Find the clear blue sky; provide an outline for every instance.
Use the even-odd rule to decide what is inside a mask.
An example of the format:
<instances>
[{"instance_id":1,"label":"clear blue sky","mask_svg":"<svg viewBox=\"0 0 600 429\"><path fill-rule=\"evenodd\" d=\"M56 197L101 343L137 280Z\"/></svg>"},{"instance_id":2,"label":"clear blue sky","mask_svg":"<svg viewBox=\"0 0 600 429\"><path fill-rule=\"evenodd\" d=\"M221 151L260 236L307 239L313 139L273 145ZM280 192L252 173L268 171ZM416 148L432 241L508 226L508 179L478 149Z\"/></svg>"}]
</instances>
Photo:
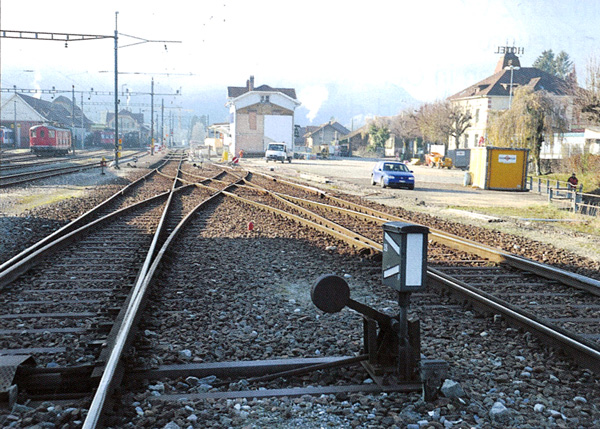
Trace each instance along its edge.
<instances>
[{"instance_id":1,"label":"clear blue sky","mask_svg":"<svg viewBox=\"0 0 600 429\"><path fill-rule=\"evenodd\" d=\"M429 101L444 98L491 74L498 59L496 47L507 43L526 48L521 63L528 67L544 49L567 52L576 63L580 84L584 83L586 62L598 45L600 0L417 0L408 2L399 0L343 1L206 0L200 1L128 0L78 1L66 0L0 0L0 27L4 29L113 35L115 28L115 11L119 11L118 32L150 39L183 41L176 44L149 43L119 50L119 69L148 75L122 75L119 81L133 89L138 85L148 86L149 74L154 74L158 90L167 91L181 87L188 94L210 87L242 86L250 74L256 76L257 83L296 88L303 104L316 103L327 95L322 86L330 82L345 83L354 86L389 82L402 87L418 100ZM112 90L112 75L100 72L114 70L113 40L70 43L66 50L63 43L1 39L2 86L23 85L36 86L50 72L57 73L78 86ZM121 45L134 41L121 36Z\"/></svg>"}]
</instances>

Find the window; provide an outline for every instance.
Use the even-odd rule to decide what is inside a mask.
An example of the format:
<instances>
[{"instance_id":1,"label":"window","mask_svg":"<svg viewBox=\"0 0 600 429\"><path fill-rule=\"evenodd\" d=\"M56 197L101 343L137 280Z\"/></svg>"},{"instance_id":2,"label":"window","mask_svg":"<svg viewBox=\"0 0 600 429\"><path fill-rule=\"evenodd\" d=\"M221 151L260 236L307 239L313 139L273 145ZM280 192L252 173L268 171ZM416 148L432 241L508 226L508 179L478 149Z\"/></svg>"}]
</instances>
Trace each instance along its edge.
<instances>
[{"instance_id":1,"label":"window","mask_svg":"<svg viewBox=\"0 0 600 429\"><path fill-rule=\"evenodd\" d=\"M54 138L55 136L55 131L53 130L49 130L49 136L50 138Z\"/></svg>"},{"instance_id":2,"label":"window","mask_svg":"<svg viewBox=\"0 0 600 429\"><path fill-rule=\"evenodd\" d=\"M45 136L44 130L40 130L40 137L42 138L46 137Z\"/></svg>"},{"instance_id":3,"label":"window","mask_svg":"<svg viewBox=\"0 0 600 429\"><path fill-rule=\"evenodd\" d=\"M478 123L479 121L479 119L480 109L476 109L475 116L475 122Z\"/></svg>"},{"instance_id":4,"label":"window","mask_svg":"<svg viewBox=\"0 0 600 429\"><path fill-rule=\"evenodd\" d=\"M249 126L250 130L256 130L257 128L257 113L253 111L249 112L248 121L249 119Z\"/></svg>"},{"instance_id":5,"label":"window","mask_svg":"<svg viewBox=\"0 0 600 429\"><path fill-rule=\"evenodd\" d=\"M479 137L478 134L475 134L474 137L474 146L478 146L478 141Z\"/></svg>"}]
</instances>

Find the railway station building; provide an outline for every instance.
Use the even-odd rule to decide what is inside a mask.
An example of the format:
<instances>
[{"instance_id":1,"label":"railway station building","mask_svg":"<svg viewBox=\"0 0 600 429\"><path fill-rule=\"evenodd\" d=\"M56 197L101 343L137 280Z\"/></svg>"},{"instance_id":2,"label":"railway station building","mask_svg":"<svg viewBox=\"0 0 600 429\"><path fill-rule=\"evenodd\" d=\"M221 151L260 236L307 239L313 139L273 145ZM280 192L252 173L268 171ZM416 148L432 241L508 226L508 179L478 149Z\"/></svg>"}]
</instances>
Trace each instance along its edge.
<instances>
[{"instance_id":1,"label":"railway station building","mask_svg":"<svg viewBox=\"0 0 600 429\"><path fill-rule=\"evenodd\" d=\"M295 109L301 104L297 99L295 89L291 88L275 88L265 85L254 87L254 76L250 76L244 87L228 87L228 92L226 105L229 109L230 115L230 125L231 141L228 150L233 153L237 153L242 149L246 155L262 156L270 142L283 142L293 149L294 141L294 117Z\"/></svg>"}]
</instances>

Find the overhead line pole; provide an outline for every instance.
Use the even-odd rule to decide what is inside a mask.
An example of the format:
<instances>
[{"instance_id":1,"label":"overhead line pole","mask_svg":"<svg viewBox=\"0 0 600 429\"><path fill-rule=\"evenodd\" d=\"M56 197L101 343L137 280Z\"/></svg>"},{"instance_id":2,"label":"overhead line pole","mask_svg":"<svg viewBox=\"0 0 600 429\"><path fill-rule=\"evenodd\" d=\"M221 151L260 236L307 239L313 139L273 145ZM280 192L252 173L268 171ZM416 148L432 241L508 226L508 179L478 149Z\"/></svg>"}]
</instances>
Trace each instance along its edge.
<instances>
[{"instance_id":1,"label":"overhead line pole","mask_svg":"<svg viewBox=\"0 0 600 429\"><path fill-rule=\"evenodd\" d=\"M118 128L118 106L119 102L118 97L118 10L115 13L115 30L113 36L69 33L57 33L13 30L0 30L0 38L8 38L32 40L59 41L64 41L67 48L69 42L88 40L96 40L110 38L114 38L114 74L115 88L114 92L115 98L114 102L115 106L115 168L119 168L118 163L118 151L119 147ZM122 47L126 47L144 43L156 42L163 43L182 43L179 41L152 40L123 34L124 36L136 39L139 41Z\"/></svg>"},{"instance_id":2,"label":"overhead line pole","mask_svg":"<svg viewBox=\"0 0 600 429\"><path fill-rule=\"evenodd\" d=\"M154 154L154 78L152 78L151 83L151 142L150 153L152 157Z\"/></svg>"},{"instance_id":3,"label":"overhead line pole","mask_svg":"<svg viewBox=\"0 0 600 429\"><path fill-rule=\"evenodd\" d=\"M114 142L115 148L115 168L119 169L118 161L119 155L119 145L118 106L119 103L118 98L118 15L119 11L115 11L115 20L114 43L114 94L115 92L114 104L115 134L115 138Z\"/></svg>"},{"instance_id":4,"label":"overhead line pole","mask_svg":"<svg viewBox=\"0 0 600 429\"><path fill-rule=\"evenodd\" d=\"M54 95L60 93L69 93L73 90L59 89L50 89L16 88L16 86L12 88L0 88L0 92L10 92L14 93L18 92L28 94L28 93L35 94L50 94ZM102 96L114 96L114 91L100 91L92 89L88 90L75 90L75 94L84 94ZM150 94L148 92L132 91L127 90L127 94L122 90L120 94L122 97L126 94L130 96L146 95ZM181 89L176 91L176 93L156 93L153 95L170 96L178 96L182 94ZM123 74L120 71L119 74Z\"/></svg>"}]
</instances>

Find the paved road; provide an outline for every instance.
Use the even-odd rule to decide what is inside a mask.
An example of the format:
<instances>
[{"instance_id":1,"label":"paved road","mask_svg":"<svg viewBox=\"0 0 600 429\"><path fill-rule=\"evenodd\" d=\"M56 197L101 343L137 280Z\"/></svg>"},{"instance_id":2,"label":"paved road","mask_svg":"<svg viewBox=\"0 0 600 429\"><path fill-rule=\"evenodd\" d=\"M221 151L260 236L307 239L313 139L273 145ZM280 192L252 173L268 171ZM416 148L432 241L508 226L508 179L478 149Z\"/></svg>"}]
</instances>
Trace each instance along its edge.
<instances>
[{"instance_id":1,"label":"paved road","mask_svg":"<svg viewBox=\"0 0 600 429\"><path fill-rule=\"evenodd\" d=\"M337 189L354 194L366 196L374 201L390 205L412 205L417 203L440 206L490 206L521 207L547 203L546 197L530 192L493 191L463 186L465 172L457 169L440 169L421 166L410 166L415 175L416 186L414 191L399 189L382 189L370 184L370 173L377 159L353 159L313 160L294 160L290 163L267 163L262 159L242 159L242 165L267 171L275 174L307 180L322 188Z\"/></svg>"}]
</instances>

